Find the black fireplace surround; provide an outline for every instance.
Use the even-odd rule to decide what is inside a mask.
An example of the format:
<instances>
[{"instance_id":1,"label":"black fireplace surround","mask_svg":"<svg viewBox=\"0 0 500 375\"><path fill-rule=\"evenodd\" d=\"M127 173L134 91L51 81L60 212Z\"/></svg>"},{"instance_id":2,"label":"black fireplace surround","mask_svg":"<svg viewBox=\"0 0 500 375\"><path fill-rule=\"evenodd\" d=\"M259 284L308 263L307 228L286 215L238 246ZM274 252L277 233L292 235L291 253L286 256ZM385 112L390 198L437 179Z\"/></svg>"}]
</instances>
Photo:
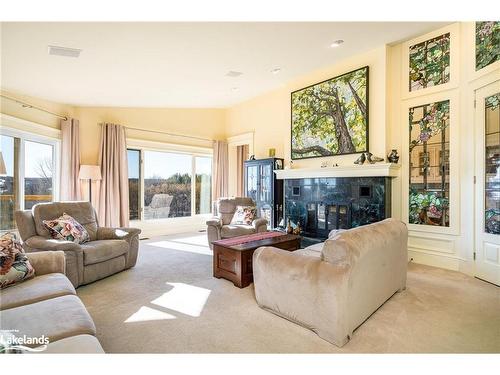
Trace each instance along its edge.
<instances>
[{"instance_id":1,"label":"black fireplace surround","mask_svg":"<svg viewBox=\"0 0 500 375\"><path fill-rule=\"evenodd\" d=\"M331 178L312 178L290 179L285 180L284 185L285 200L284 225L286 226L289 218L293 226L301 224L303 238L302 247L311 243L324 241L328 236L329 232L334 229L347 229L379 221L391 216L391 177L333 177Z\"/></svg>"}]
</instances>

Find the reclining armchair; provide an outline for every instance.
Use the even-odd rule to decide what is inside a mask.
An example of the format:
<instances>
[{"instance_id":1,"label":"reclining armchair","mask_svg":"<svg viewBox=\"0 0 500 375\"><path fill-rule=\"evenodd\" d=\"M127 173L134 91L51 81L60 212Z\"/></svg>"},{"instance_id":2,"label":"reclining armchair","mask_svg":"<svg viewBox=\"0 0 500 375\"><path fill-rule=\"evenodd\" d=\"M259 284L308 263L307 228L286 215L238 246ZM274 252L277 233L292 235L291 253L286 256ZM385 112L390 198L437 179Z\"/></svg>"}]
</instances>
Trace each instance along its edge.
<instances>
[{"instance_id":1,"label":"reclining armchair","mask_svg":"<svg viewBox=\"0 0 500 375\"><path fill-rule=\"evenodd\" d=\"M208 240L210 248L213 248L212 242L222 239L263 232L267 232L267 220L263 218L256 218L251 225L237 224L231 224L234 213L236 212L237 206L256 206L255 202L250 198L246 197L233 197L231 198L220 198L215 202L214 212L215 216L210 220L206 222L207 226L207 230Z\"/></svg>"},{"instance_id":2,"label":"reclining armchair","mask_svg":"<svg viewBox=\"0 0 500 375\"><path fill-rule=\"evenodd\" d=\"M137 260L140 229L132 228L117 228L99 227L95 211L90 202L54 202L37 204L30 210L15 212L16 223L26 252L53 251L64 251L66 260L66 275L75 287L93 282L134 266ZM90 236L90 242L79 244L70 241L55 239L51 237L49 232L43 224L43 220L51 220L60 217L63 213L67 213L80 223L86 229Z\"/></svg>"}]
</instances>

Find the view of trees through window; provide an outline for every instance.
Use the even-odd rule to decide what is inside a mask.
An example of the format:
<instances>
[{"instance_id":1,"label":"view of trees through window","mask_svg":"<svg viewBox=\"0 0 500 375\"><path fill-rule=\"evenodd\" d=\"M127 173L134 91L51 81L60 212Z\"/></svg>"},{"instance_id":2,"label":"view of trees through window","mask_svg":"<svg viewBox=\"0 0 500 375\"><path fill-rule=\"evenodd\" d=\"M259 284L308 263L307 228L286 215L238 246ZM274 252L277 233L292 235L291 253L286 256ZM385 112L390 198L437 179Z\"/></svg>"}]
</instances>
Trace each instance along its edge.
<instances>
[{"instance_id":1,"label":"view of trees through window","mask_svg":"<svg viewBox=\"0 0 500 375\"><path fill-rule=\"evenodd\" d=\"M130 220L141 220L141 207L143 220L171 218L191 216L194 210L194 214L203 214L211 212L211 158L178 153L128 149L129 196ZM144 190L143 200L141 205L141 186ZM194 188L194 208L191 196ZM141 156L143 161L142 176L141 175ZM195 181L191 179L195 174Z\"/></svg>"},{"instance_id":2,"label":"view of trees through window","mask_svg":"<svg viewBox=\"0 0 500 375\"><path fill-rule=\"evenodd\" d=\"M10 230L15 228L14 211L18 209L30 209L37 203L53 201L54 174L54 145L22 139L14 136L0 135L0 149L6 168L6 175L0 175L0 230ZM22 196L21 185L24 187Z\"/></svg>"}]
</instances>

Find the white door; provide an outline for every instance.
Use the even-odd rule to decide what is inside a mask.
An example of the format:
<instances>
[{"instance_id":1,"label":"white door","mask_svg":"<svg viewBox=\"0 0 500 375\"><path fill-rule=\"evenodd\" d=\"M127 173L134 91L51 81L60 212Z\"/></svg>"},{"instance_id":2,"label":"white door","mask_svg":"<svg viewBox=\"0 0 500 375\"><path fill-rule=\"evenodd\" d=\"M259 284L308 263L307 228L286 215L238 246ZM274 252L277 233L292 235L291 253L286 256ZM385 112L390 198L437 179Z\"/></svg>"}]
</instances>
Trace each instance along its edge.
<instances>
[{"instance_id":1,"label":"white door","mask_svg":"<svg viewBox=\"0 0 500 375\"><path fill-rule=\"evenodd\" d=\"M500 80L476 90L475 120L476 146L476 155L475 159L476 169L476 226L475 231L476 242L475 246L476 272L477 277L500 286Z\"/></svg>"}]
</instances>

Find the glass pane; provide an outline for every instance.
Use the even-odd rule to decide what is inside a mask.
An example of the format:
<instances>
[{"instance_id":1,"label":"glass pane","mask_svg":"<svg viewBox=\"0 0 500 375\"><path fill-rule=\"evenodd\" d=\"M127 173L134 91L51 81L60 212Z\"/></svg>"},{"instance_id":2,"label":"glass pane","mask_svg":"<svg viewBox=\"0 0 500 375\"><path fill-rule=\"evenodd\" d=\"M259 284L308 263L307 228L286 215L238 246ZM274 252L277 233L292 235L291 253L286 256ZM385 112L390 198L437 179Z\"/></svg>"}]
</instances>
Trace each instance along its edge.
<instances>
[{"instance_id":1,"label":"glass pane","mask_svg":"<svg viewBox=\"0 0 500 375\"><path fill-rule=\"evenodd\" d=\"M500 102L500 93L498 93L485 99L485 191L485 233L500 234L500 110L499 106Z\"/></svg>"},{"instance_id":2,"label":"glass pane","mask_svg":"<svg viewBox=\"0 0 500 375\"><path fill-rule=\"evenodd\" d=\"M481 69L499 60L500 60L500 21L484 21L482 22L476 22L476 70Z\"/></svg>"},{"instance_id":3,"label":"glass pane","mask_svg":"<svg viewBox=\"0 0 500 375\"><path fill-rule=\"evenodd\" d=\"M411 108L409 114L410 140L409 138L410 170L409 177L410 183L409 190L409 222L413 224L444 226L449 226L449 159L450 155L449 124L449 100Z\"/></svg>"},{"instance_id":4,"label":"glass pane","mask_svg":"<svg viewBox=\"0 0 500 375\"><path fill-rule=\"evenodd\" d=\"M257 182L258 176L258 166L250 166L248 167L247 168L247 190L246 195L247 197L251 197L254 201L257 201L257 188L258 180Z\"/></svg>"},{"instance_id":5,"label":"glass pane","mask_svg":"<svg viewBox=\"0 0 500 375\"><path fill-rule=\"evenodd\" d=\"M16 140L12 137L2 135L0 138L0 152L5 165L5 173L0 173L0 231L3 231L15 229L14 212L19 205L16 202L16 191L17 193L16 182L18 176L14 177L14 168L15 146Z\"/></svg>"},{"instance_id":6,"label":"glass pane","mask_svg":"<svg viewBox=\"0 0 500 375\"><path fill-rule=\"evenodd\" d=\"M206 214L211 213L211 204L212 200L211 196L212 192L211 189L212 167L212 158L208 157L196 157L195 160L196 186L196 214Z\"/></svg>"},{"instance_id":7,"label":"glass pane","mask_svg":"<svg viewBox=\"0 0 500 375\"><path fill-rule=\"evenodd\" d=\"M54 170L53 149L52 145L29 141L24 141L25 170L24 187L24 209L31 209L37 203L53 201L53 182Z\"/></svg>"},{"instance_id":8,"label":"glass pane","mask_svg":"<svg viewBox=\"0 0 500 375\"><path fill-rule=\"evenodd\" d=\"M271 200L271 180L273 171L272 169L272 165L268 164L266 164L261 166L261 179L260 200L263 202L270 202Z\"/></svg>"},{"instance_id":9,"label":"glass pane","mask_svg":"<svg viewBox=\"0 0 500 375\"><path fill-rule=\"evenodd\" d=\"M415 45L409 47L409 91L413 91L435 86L449 82L450 78L450 34L448 33Z\"/></svg>"},{"instance_id":10,"label":"glass pane","mask_svg":"<svg viewBox=\"0 0 500 375\"><path fill-rule=\"evenodd\" d=\"M191 216L191 185L192 157L188 155L151 151L144 151L144 219L154 219Z\"/></svg>"},{"instance_id":11,"label":"glass pane","mask_svg":"<svg viewBox=\"0 0 500 375\"><path fill-rule=\"evenodd\" d=\"M140 194L140 150L127 149L128 171L129 195L129 220L139 220L140 218L139 210Z\"/></svg>"}]
</instances>

